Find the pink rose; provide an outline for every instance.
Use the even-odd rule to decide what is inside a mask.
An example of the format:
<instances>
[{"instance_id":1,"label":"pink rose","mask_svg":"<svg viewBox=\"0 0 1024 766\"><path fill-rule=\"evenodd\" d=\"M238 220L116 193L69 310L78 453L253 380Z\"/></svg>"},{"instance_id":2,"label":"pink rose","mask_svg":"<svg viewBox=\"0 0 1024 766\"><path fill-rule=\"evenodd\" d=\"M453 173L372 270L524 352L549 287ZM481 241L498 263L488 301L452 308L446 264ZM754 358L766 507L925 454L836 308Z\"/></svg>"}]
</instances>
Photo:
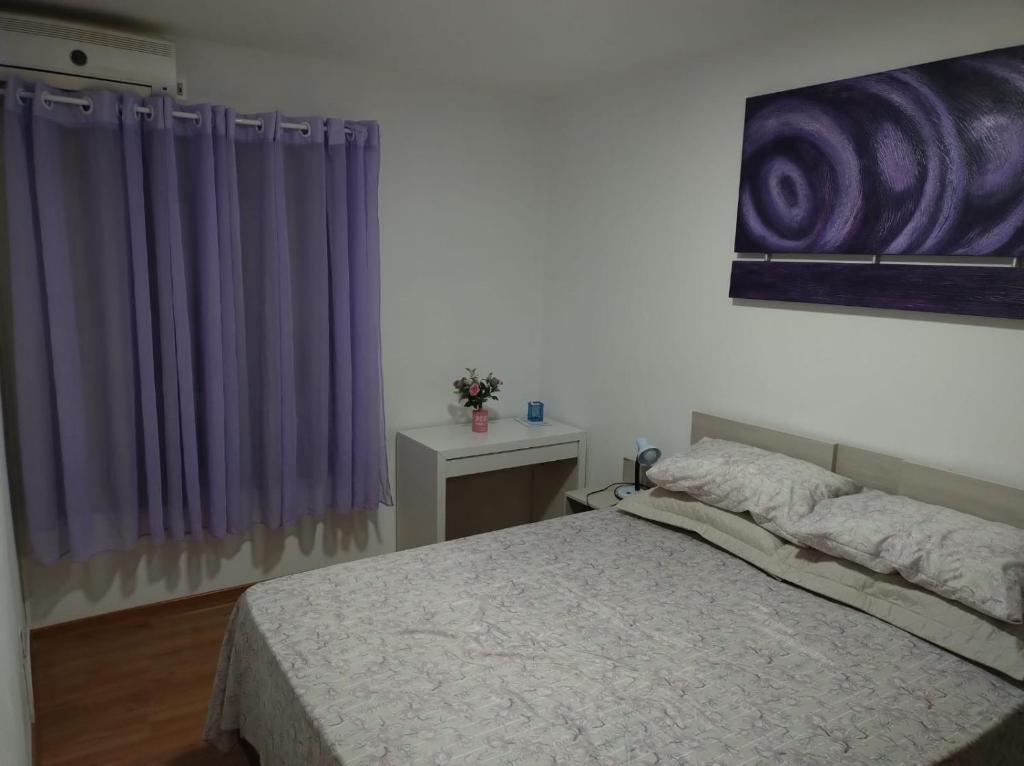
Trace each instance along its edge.
<instances>
[{"instance_id":1,"label":"pink rose","mask_svg":"<svg viewBox=\"0 0 1024 766\"><path fill-rule=\"evenodd\" d=\"M474 396L478 395L480 391L480 387L478 383L473 383L469 388L469 392L470 396Z\"/></svg>"}]
</instances>

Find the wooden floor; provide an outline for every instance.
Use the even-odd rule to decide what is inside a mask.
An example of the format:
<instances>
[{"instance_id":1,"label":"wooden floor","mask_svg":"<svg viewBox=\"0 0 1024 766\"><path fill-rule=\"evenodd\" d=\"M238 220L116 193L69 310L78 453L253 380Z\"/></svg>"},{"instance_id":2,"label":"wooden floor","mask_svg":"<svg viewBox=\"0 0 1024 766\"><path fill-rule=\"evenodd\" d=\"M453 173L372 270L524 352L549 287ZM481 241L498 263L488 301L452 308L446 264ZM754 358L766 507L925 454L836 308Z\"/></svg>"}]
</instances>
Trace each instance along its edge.
<instances>
[{"instance_id":1,"label":"wooden floor","mask_svg":"<svg viewBox=\"0 0 1024 766\"><path fill-rule=\"evenodd\" d=\"M201 743L201 734L221 642L231 609L241 588L32 631L32 665L36 713L35 734L36 766L244 766L248 762L239 749L226 756Z\"/></svg>"}]
</instances>

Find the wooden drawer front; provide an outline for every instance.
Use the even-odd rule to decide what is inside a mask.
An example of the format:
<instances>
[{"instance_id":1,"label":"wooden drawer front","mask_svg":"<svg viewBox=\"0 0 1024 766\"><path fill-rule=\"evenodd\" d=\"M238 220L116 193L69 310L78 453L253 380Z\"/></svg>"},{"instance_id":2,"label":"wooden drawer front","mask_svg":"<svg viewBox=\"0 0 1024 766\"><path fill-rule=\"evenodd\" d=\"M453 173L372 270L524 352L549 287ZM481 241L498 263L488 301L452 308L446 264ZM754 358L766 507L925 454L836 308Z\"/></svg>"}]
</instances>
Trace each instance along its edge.
<instances>
[{"instance_id":1,"label":"wooden drawer front","mask_svg":"<svg viewBox=\"0 0 1024 766\"><path fill-rule=\"evenodd\" d=\"M509 451L499 452L476 456L446 460L446 476L455 477L561 460L579 458L579 441Z\"/></svg>"}]
</instances>

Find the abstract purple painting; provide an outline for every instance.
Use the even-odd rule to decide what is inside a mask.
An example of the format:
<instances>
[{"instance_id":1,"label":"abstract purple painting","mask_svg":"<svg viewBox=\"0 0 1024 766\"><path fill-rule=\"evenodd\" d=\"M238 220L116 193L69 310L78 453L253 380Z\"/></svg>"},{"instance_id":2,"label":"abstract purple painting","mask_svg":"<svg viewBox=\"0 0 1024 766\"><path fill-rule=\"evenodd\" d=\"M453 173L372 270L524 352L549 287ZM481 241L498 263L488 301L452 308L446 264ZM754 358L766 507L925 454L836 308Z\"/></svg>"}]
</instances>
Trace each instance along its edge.
<instances>
[{"instance_id":1,"label":"abstract purple painting","mask_svg":"<svg viewBox=\"0 0 1024 766\"><path fill-rule=\"evenodd\" d=\"M736 252L988 256L1024 255L1024 46L961 57L747 99L735 244Z\"/></svg>"}]
</instances>

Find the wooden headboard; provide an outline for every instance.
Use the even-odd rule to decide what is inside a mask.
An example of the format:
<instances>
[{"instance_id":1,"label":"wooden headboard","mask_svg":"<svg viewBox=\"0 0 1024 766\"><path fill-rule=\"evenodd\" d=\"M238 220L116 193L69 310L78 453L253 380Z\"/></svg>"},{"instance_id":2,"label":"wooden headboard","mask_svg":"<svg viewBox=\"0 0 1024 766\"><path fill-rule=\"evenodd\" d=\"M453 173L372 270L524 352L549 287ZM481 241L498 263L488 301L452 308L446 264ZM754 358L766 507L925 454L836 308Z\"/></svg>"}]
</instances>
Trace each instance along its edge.
<instances>
[{"instance_id":1,"label":"wooden headboard","mask_svg":"<svg viewBox=\"0 0 1024 766\"><path fill-rule=\"evenodd\" d=\"M990 520L997 521L1024 529L1024 490L981 480L975 478L909 462L898 458L840 444L838 445L835 471L851 478L865 486L896 494L905 495L926 502L949 507Z\"/></svg>"},{"instance_id":2,"label":"wooden headboard","mask_svg":"<svg viewBox=\"0 0 1024 766\"><path fill-rule=\"evenodd\" d=\"M691 427L691 444L705 437L730 440L789 455L821 466L853 479L864 486L910 497L926 502L948 507L986 519L1024 528L1024 489L1011 487L912 463L899 458L839 443L831 443L693 411Z\"/></svg>"},{"instance_id":3,"label":"wooden headboard","mask_svg":"<svg viewBox=\"0 0 1024 766\"><path fill-rule=\"evenodd\" d=\"M784 454L833 470L837 445L802 436L793 435L784 432L748 424L694 411L691 422L691 443L695 443L703 438L713 438L737 442Z\"/></svg>"}]
</instances>

